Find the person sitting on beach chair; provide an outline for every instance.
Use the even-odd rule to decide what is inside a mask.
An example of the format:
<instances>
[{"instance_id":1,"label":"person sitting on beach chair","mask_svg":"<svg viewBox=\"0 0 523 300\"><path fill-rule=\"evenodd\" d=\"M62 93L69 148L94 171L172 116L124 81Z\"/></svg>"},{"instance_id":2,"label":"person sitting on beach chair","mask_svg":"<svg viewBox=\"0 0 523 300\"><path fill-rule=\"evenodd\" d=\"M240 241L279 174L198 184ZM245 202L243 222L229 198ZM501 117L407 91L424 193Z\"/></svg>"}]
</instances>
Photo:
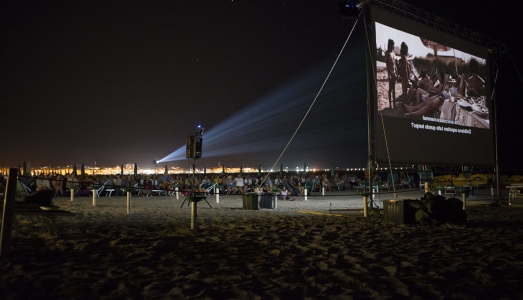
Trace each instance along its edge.
<instances>
[{"instance_id":1,"label":"person sitting on beach chair","mask_svg":"<svg viewBox=\"0 0 523 300\"><path fill-rule=\"evenodd\" d=\"M153 183L148 175L143 182L142 188L140 189L140 193L146 196L152 195Z\"/></svg>"},{"instance_id":2,"label":"person sitting on beach chair","mask_svg":"<svg viewBox=\"0 0 523 300\"><path fill-rule=\"evenodd\" d=\"M164 172L163 176L161 177L160 178L159 183L160 181L159 188L159 189L164 190L172 191L173 189L171 179L167 172Z\"/></svg>"},{"instance_id":3,"label":"person sitting on beach chair","mask_svg":"<svg viewBox=\"0 0 523 300\"><path fill-rule=\"evenodd\" d=\"M49 180L44 174L40 174L37 178L36 183L36 189L37 191L42 190L52 190L51 185Z\"/></svg>"},{"instance_id":4,"label":"person sitting on beach chair","mask_svg":"<svg viewBox=\"0 0 523 300\"><path fill-rule=\"evenodd\" d=\"M289 196L289 192L285 186L284 186L282 190L280 191L278 196L278 200L289 200L293 201L294 199Z\"/></svg>"},{"instance_id":5,"label":"person sitting on beach chair","mask_svg":"<svg viewBox=\"0 0 523 300\"><path fill-rule=\"evenodd\" d=\"M290 180L286 182L286 186L290 192L291 194L291 196L302 196L302 188L300 184L299 178L296 176L295 176L290 179Z\"/></svg>"},{"instance_id":6,"label":"person sitting on beach chair","mask_svg":"<svg viewBox=\"0 0 523 300\"><path fill-rule=\"evenodd\" d=\"M57 197L62 197L64 196L63 185L63 180L62 175L58 174L52 182L52 184L54 192L54 196Z\"/></svg>"}]
</instances>

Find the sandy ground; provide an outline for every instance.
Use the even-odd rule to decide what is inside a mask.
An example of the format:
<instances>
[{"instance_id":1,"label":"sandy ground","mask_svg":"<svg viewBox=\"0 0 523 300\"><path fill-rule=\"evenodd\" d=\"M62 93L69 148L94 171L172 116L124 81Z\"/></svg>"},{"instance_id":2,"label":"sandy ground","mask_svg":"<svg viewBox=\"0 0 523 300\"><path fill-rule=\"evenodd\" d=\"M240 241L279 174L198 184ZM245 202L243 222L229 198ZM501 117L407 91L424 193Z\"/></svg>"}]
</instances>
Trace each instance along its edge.
<instances>
[{"instance_id":1,"label":"sandy ground","mask_svg":"<svg viewBox=\"0 0 523 300\"><path fill-rule=\"evenodd\" d=\"M377 90L378 112L384 109L390 107L389 103L388 94L389 86L387 73L386 68L383 63L383 66L377 65ZM402 94L402 87L400 82L397 82L395 86L395 95L397 100Z\"/></svg>"},{"instance_id":2,"label":"sandy ground","mask_svg":"<svg viewBox=\"0 0 523 300\"><path fill-rule=\"evenodd\" d=\"M12 253L0 259L0 294L2 299L363 299L523 299L523 287L520 282L523 274L523 206L490 207L490 190L480 190L468 201L466 225L446 225L435 227L416 225L397 225L385 222L378 215L362 218L362 212L346 210L362 208L362 198L353 192L316 193L306 201L300 196L294 201L279 201L277 210L243 210L242 196L221 196L218 204L214 195L208 198L211 208L203 201L198 204L198 230L191 230L191 209L175 197L132 197L132 214L126 214L126 197L101 197L93 207L91 198L55 198L53 203L78 215L72 218L59 218L60 238L52 237L43 226L19 218L19 231L14 232ZM415 190L405 193L400 190L397 198L419 198L423 191ZM393 198L391 194L377 196L376 201Z\"/></svg>"}]
</instances>

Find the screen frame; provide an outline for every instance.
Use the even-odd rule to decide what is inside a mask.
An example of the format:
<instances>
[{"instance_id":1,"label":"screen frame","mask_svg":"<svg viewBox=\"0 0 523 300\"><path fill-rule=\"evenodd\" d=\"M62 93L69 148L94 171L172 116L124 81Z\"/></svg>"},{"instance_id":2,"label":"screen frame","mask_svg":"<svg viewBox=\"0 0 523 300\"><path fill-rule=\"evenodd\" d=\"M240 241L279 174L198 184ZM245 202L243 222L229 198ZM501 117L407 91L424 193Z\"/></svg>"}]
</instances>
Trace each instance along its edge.
<instances>
[{"instance_id":1,"label":"screen frame","mask_svg":"<svg viewBox=\"0 0 523 300\"><path fill-rule=\"evenodd\" d=\"M372 95L370 100L373 105L373 125L374 155L376 163L387 163L412 164L494 166L495 162L494 106L490 98L492 94L491 81L492 76L491 65L491 57L488 48L443 31L390 11L369 4L372 30L370 47L371 71L373 81L371 85ZM376 23L385 25L406 33L434 41L484 59L488 73L485 79L485 92L489 106L488 120L490 125L488 129L484 129L456 124L444 124L428 120L416 120L383 115L378 110L378 96L376 68L378 45L384 41L376 41ZM460 129L459 133L448 128ZM402 41L397 41L395 45L399 46Z\"/></svg>"}]
</instances>

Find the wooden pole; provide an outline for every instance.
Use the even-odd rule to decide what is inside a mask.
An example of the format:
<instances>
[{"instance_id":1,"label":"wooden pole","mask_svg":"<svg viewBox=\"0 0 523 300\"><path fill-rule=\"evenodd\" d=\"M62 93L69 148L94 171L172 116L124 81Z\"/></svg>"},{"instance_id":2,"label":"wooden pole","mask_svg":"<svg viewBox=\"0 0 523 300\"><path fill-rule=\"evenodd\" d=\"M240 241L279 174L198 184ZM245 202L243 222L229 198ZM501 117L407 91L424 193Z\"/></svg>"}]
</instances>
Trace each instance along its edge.
<instances>
[{"instance_id":1,"label":"wooden pole","mask_svg":"<svg viewBox=\"0 0 523 300\"><path fill-rule=\"evenodd\" d=\"M96 189L92 189L92 205L95 206L96 206Z\"/></svg>"},{"instance_id":2,"label":"wooden pole","mask_svg":"<svg viewBox=\"0 0 523 300\"><path fill-rule=\"evenodd\" d=\"M4 256L9 253L11 247L12 235L12 228L14 217L14 209L17 184L18 168L10 168L8 177L4 199L4 205L3 210L2 223L0 235L0 256Z\"/></svg>"},{"instance_id":3,"label":"wooden pole","mask_svg":"<svg viewBox=\"0 0 523 300\"><path fill-rule=\"evenodd\" d=\"M368 207L367 196L365 196L367 195L363 196L363 205L364 217L367 217L368 216L368 212L367 211Z\"/></svg>"},{"instance_id":4,"label":"wooden pole","mask_svg":"<svg viewBox=\"0 0 523 300\"><path fill-rule=\"evenodd\" d=\"M196 199L193 199L192 203L191 201L191 229L196 230L198 229L197 222L197 204Z\"/></svg>"},{"instance_id":5,"label":"wooden pole","mask_svg":"<svg viewBox=\"0 0 523 300\"><path fill-rule=\"evenodd\" d=\"M131 214L131 192L129 191L127 191L127 196L126 200L127 208L127 214Z\"/></svg>"}]
</instances>

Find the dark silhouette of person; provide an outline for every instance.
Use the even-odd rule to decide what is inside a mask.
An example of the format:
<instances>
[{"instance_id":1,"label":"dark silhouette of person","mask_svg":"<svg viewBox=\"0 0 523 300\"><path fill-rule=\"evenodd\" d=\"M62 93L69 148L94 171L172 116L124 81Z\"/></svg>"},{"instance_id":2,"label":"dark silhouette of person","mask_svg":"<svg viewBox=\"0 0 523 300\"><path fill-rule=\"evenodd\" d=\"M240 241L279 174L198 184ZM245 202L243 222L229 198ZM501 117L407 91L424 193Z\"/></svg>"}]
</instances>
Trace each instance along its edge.
<instances>
[{"instance_id":1,"label":"dark silhouette of person","mask_svg":"<svg viewBox=\"0 0 523 300\"><path fill-rule=\"evenodd\" d=\"M402 101L403 103L407 103L408 99L408 94L409 82L410 72L411 72L409 63L407 59L408 51L408 47L405 42L402 42L400 49L400 56L398 74L399 74L402 86Z\"/></svg>"},{"instance_id":2,"label":"dark silhouette of person","mask_svg":"<svg viewBox=\"0 0 523 300\"><path fill-rule=\"evenodd\" d=\"M385 53L385 59L388 76L389 86L388 94L389 104L389 108L393 108L395 97L395 88L397 77L396 60L394 51L394 47L395 43L391 38L388 41L387 51Z\"/></svg>"},{"instance_id":3,"label":"dark silhouette of person","mask_svg":"<svg viewBox=\"0 0 523 300\"><path fill-rule=\"evenodd\" d=\"M477 97L480 96L484 95L484 85L485 83L483 79L477 74L479 69L479 64L477 60L473 58L472 58L469 63L469 67L471 74L471 75L467 80L467 88L466 92L467 96Z\"/></svg>"}]
</instances>

